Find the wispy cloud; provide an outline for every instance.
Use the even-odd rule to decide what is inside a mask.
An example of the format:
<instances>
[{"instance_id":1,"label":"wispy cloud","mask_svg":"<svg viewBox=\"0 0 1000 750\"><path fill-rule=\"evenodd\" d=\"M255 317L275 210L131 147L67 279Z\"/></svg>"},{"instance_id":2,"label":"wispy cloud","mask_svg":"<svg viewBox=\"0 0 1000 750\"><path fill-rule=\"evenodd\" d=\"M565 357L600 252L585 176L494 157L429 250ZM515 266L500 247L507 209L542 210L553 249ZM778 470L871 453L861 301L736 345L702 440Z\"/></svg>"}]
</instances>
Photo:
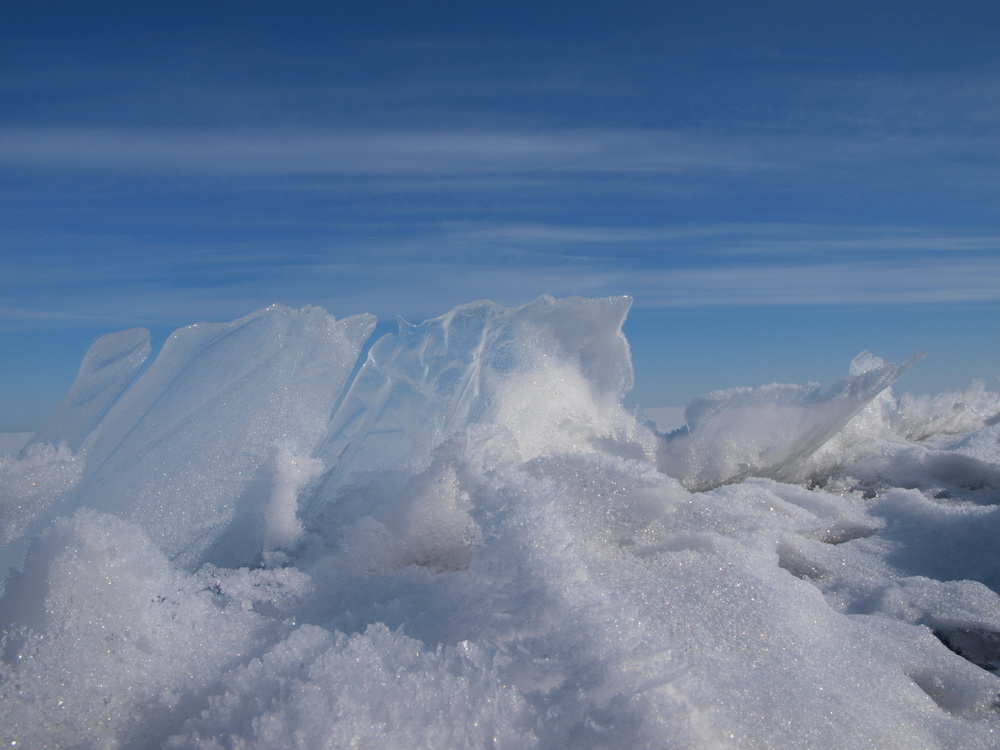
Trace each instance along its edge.
<instances>
[{"instance_id":1,"label":"wispy cloud","mask_svg":"<svg viewBox=\"0 0 1000 750\"><path fill-rule=\"evenodd\" d=\"M654 212L668 206L688 206L691 212L760 212L804 218L831 210L880 211L884 216L906 214L909 201L925 200L929 191L940 196L941 211L954 215L985 201L996 189L999 164L994 137L979 133L931 132L906 134L791 132L769 129L568 129L288 130L196 129L0 128L0 167L15 179L46 180L58 177L64 190L76 179L156 180L156 191L202 190L217 201L234 190L276 197L296 188L305 206L327 197L340 203L353 202L363 211L378 207L383 222L396 220L385 209L387 195L408 196L390 206L396 213L420 211L439 220L460 210L479 210L484 203L524 213L571 213L590 203L607 216L619 209L633 226L649 223L649 217L637 219L636 211ZM138 194L151 194L148 184Z\"/></svg>"},{"instance_id":2,"label":"wispy cloud","mask_svg":"<svg viewBox=\"0 0 1000 750\"><path fill-rule=\"evenodd\" d=\"M782 306L932 305L946 303L1000 302L1000 260L981 260L957 264L940 261L926 262L911 265L878 263L757 266L658 272L636 279L636 294L647 307L742 307L763 305Z\"/></svg>"},{"instance_id":3,"label":"wispy cloud","mask_svg":"<svg viewBox=\"0 0 1000 750\"><path fill-rule=\"evenodd\" d=\"M52 270L53 251L22 260L0 284L8 305L0 311L0 327L17 328L46 320L72 326L82 321L122 319L122 326L140 323L172 325L199 319L229 319L277 300L291 305L320 304L339 315L370 311L389 319L398 314L413 320L436 315L465 300L490 297L504 304L519 304L539 295L633 295L638 308L702 308L979 303L1000 303L1000 237L941 232L922 243L919 228L889 227L836 228L806 225L753 225L626 228L576 225L447 223L391 236L346 239L333 243L318 239L276 245L270 241L171 243L105 236L100 251L60 253L57 273Z\"/></svg>"},{"instance_id":4,"label":"wispy cloud","mask_svg":"<svg viewBox=\"0 0 1000 750\"><path fill-rule=\"evenodd\" d=\"M0 130L0 163L16 167L226 175L341 174L456 174L547 170L646 171L698 169L747 169L758 165L747 153L695 135L665 131L591 130L545 132L432 131L342 132L145 131L135 130L53 128Z\"/></svg>"}]
</instances>

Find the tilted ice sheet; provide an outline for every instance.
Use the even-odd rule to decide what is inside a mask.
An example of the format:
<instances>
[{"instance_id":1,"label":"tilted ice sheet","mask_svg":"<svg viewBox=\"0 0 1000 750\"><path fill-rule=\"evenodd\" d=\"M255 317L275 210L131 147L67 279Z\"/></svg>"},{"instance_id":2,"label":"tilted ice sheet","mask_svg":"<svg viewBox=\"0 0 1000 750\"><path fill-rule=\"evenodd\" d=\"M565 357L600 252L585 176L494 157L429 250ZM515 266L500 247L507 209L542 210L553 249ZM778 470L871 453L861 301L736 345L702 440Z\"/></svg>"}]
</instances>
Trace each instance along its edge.
<instances>
[{"instance_id":1,"label":"tilted ice sheet","mask_svg":"<svg viewBox=\"0 0 1000 750\"><path fill-rule=\"evenodd\" d=\"M740 388L710 393L692 402L685 412L686 429L669 435L660 445L658 460L661 470L679 479L690 488L700 491L748 476L767 476L775 478L793 478L801 463L844 427L866 405L899 378L918 357L900 365L888 364L864 351L853 361L850 375L836 382L824 393L816 386L774 384L757 388Z\"/></svg>"},{"instance_id":2,"label":"tilted ice sheet","mask_svg":"<svg viewBox=\"0 0 1000 750\"><path fill-rule=\"evenodd\" d=\"M43 426L31 439L31 444L65 442L72 451L78 450L85 439L97 426L111 407L135 379L151 350L149 330L143 328L134 328L102 336L93 343L86 353L74 383L69 392Z\"/></svg>"},{"instance_id":3,"label":"tilted ice sheet","mask_svg":"<svg viewBox=\"0 0 1000 750\"><path fill-rule=\"evenodd\" d=\"M172 557L191 567L206 561L245 565L261 553L269 533L268 517L281 518L269 504L290 502L283 490L296 456L306 461L325 432L330 413L374 324L373 316L361 315L338 321L318 307L295 310L275 305L228 324L195 324L173 333L152 365L112 406L97 428L82 443L87 468L71 504L111 513L136 522Z\"/></svg>"},{"instance_id":4,"label":"tilted ice sheet","mask_svg":"<svg viewBox=\"0 0 1000 750\"><path fill-rule=\"evenodd\" d=\"M329 434L316 455L330 470L311 500L311 514L319 513L345 485L364 473L417 472L427 467L436 448L476 423L504 432L500 437L517 457L563 449L592 449L597 442L618 443L623 451L644 452L635 422L621 409L620 400L632 386L631 354L621 327L632 301L629 297L555 299L545 296L522 307L504 308L488 300L461 305L445 315L414 325L401 321L399 334L382 337L374 346L333 419Z\"/></svg>"},{"instance_id":5,"label":"tilted ice sheet","mask_svg":"<svg viewBox=\"0 0 1000 750\"><path fill-rule=\"evenodd\" d=\"M969 387L937 394L915 397L905 393L897 399L889 388L875 398L840 431L796 468L794 479L863 489L868 495L892 487L918 488L923 492L941 499L960 496L964 502L988 505L1000 502L1000 447L997 443L997 415L1000 410L1000 394L986 390L982 383L973 383Z\"/></svg>"}]
</instances>

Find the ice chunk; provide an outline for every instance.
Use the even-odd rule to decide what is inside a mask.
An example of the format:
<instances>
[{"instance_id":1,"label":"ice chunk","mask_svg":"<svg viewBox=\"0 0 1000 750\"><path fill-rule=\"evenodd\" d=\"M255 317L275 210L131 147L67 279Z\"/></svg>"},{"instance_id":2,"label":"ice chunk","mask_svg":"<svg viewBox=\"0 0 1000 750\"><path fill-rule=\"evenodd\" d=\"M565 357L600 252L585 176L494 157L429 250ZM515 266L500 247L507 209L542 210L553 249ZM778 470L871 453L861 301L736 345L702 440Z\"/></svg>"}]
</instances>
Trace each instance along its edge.
<instances>
[{"instance_id":1,"label":"ice chunk","mask_svg":"<svg viewBox=\"0 0 1000 750\"><path fill-rule=\"evenodd\" d=\"M431 452L456 426L467 423L478 400L484 354L495 359L507 332L494 324L506 311L495 303L484 301L460 306L443 316L415 325L399 319L399 335L384 335L371 349L365 364L353 383L332 421L330 432L319 453L324 462L334 467L331 479L359 471L425 467Z\"/></svg>"},{"instance_id":2,"label":"ice chunk","mask_svg":"<svg viewBox=\"0 0 1000 750\"><path fill-rule=\"evenodd\" d=\"M472 424L487 424L510 435L524 459L549 450L592 447L603 440L603 447L614 449L616 440L628 443L635 421L621 409L620 400L633 384L630 351L620 327L631 304L630 297L555 299L545 296L522 307L505 308L487 300L461 305L445 315L414 325L401 320L399 334L382 337L375 345L333 419L329 435L317 455L331 469L316 495L315 509L328 502L338 489L360 473L400 472L410 476L429 467L435 449ZM620 450L638 452L633 445Z\"/></svg>"},{"instance_id":3,"label":"ice chunk","mask_svg":"<svg viewBox=\"0 0 1000 750\"><path fill-rule=\"evenodd\" d=\"M681 480L689 488L702 490L751 475L787 479L801 461L807 458L845 426L862 408L899 378L921 355L917 355L901 365L888 364L864 351L852 362L850 375L836 382L823 394L817 386L772 384L758 388L738 388L710 393L692 402L685 412L686 430L672 435L662 442L658 454L658 464L662 471Z\"/></svg>"},{"instance_id":4,"label":"ice chunk","mask_svg":"<svg viewBox=\"0 0 1000 750\"><path fill-rule=\"evenodd\" d=\"M142 328L134 328L102 336L93 343L85 355L74 383L66 397L32 439L31 444L45 442L56 443L65 441L71 450L76 451L121 395L135 379L151 350L149 330Z\"/></svg>"},{"instance_id":5,"label":"ice chunk","mask_svg":"<svg viewBox=\"0 0 1000 750\"><path fill-rule=\"evenodd\" d=\"M904 393L900 400L894 426L899 434L909 440L918 441L937 436L966 433L981 429L1000 420L1000 393L987 390L984 381L975 381L967 387L937 394L916 396Z\"/></svg>"},{"instance_id":6,"label":"ice chunk","mask_svg":"<svg viewBox=\"0 0 1000 750\"><path fill-rule=\"evenodd\" d=\"M374 324L374 316L360 315L338 321L318 307L298 311L275 305L227 324L195 324L174 332L153 364L113 406L97 429L83 442L87 467L74 503L135 521L173 558L192 566L205 561L245 564L262 550L266 536L272 544L295 535L287 488L275 488L270 475L287 464L282 450L297 456L309 456L325 432L330 413Z\"/></svg>"}]
</instances>

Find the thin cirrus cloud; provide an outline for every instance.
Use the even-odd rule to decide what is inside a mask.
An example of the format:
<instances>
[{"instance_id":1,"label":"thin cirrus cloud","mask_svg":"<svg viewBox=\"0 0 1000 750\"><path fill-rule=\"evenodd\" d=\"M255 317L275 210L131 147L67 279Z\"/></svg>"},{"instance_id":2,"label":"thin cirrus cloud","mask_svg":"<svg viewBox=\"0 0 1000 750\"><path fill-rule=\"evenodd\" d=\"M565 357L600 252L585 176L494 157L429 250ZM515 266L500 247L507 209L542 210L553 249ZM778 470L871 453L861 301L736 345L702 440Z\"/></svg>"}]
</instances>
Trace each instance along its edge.
<instances>
[{"instance_id":1,"label":"thin cirrus cloud","mask_svg":"<svg viewBox=\"0 0 1000 750\"><path fill-rule=\"evenodd\" d=\"M26 168L227 175L364 174L453 174L547 170L666 171L689 169L747 169L761 166L749 150L688 134L667 131L603 130L577 130L534 133L511 131L385 131L371 134L354 131L165 131L61 128L27 129L0 129L0 163Z\"/></svg>"},{"instance_id":2,"label":"thin cirrus cloud","mask_svg":"<svg viewBox=\"0 0 1000 750\"><path fill-rule=\"evenodd\" d=\"M992 138L980 131L938 127L935 117L904 131L887 130L874 116L864 123L820 122L819 113L838 110L837 99L875 101L888 87L875 83L859 87L826 86L827 105L812 107L808 127L735 121L707 123L702 127L305 127L8 127L0 129L0 168L7 168L12 220L0 238L22 249L0 283L10 302L0 321L80 320L80 310L110 320L116 307L144 319L184 319L188 314L232 317L274 299L420 317L475 296L514 304L537 294L632 294L643 308L995 302L1000 294L996 233L984 225L960 232L954 219L933 227L933 211L907 225L908 194L931 186L955 206L990 179ZM913 110L917 94L910 90L891 99L898 113ZM18 179L34 189L20 192Z\"/></svg>"},{"instance_id":3,"label":"thin cirrus cloud","mask_svg":"<svg viewBox=\"0 0 1000 750\"><path fill-rule=\"evenodd\" d=\"M393 288L386 298L395 300L403 289L420 285L413 282L423 278L439 299L441 278L446 275L455 288L478 291L480 296L492 296L502 300L518 300L528 293L613 295L628 292L641 307L699 307L861 305L990 302L1000 301L1000 259L972 259L959 263L937 258L904 265L895 260L885 262L744 264L719 267L651 269L644 263L625 259L586 259L535 264L526 274L523 264L490 268L488 281L483 282L481 266L454 267L453 263L401 262L379 262L382 273L381 285ZM310 272L316 279L335 278L364 270L349 263L315 267Z\"/></svg>"},{"instance_id":4,"label":"thin cirrus cloud","mask_svg":"<svg viewBox=\"0 0 1000 750\"><path fill-rule=\"evenodd\" d=\"M276 195L287 190L287 180L329 180L328 185L300 185L299 194L322 198L323 191L354 191L380 202L387 193L408 194L407 210L445 216L478 197L502 206L574 212L573 196L589 196L606 207L619 203L623 210L690 205L695 215L738 207L728 221L745 219L755 210L796 215L795 204L803 202L832 215L865 207L891 217L910 212L909 204L933 191L959 213L980 205L995 186L997 165L991 137L970 134L788 133L779 130L609 129L411 130L311 129L302 130L54 128L8 128L0 130L0 168L35 181L61 176L63 189L74 179L92 175L161 180L203 179L227 181L227 191L237 190L236 181L254 179ZM525 197L534 190L541 200L528 206ZM774 196L770 203L758 205L768 191Z\"/></svg>"},{"instance_id":5,"label":"thin cirrus cloud","mask_svg":"<svg viewBox=\"0 0 1000 750\"><path fill-rule=\"evenodd\" d=\"M504 304L518 304L540 294L633 295L637 306L649 309L965 303L1000 302L1000 257L986 250L996 237L938 236L931 249L907 255L883 250L894 245L890 236L862 227L852 239L845 228L837 228L838 242L851 246L845 257L832 257L809 247L808 235L816 233L817 227L772 226L770 238L784 248L770 256L730 254L733 237L712 226L636 230L607 227L524 225L520 226L448 226L395 238L344 242L335 248L318 242L290 253L265 242L184 248L183 258L165 246L137 246L131 238L117 246L110 236L99 258L100 273L90 273L95 255L62 254L60 276L54 279L43 263L21 263L15 276L0 284L10 303L0 311L0 324L13 329L40 323L74 325L86 322L121 320L122 311L129 311L127 324L180 324L194 318L229 319L276 300L295 305L318 303L341 315L369 311L389 320L398 314L414 321L442 313L450 306L475 298L492 298ZM676 247L694 237L700 245L686 257ZM896 246L905 246L917 233L897 230ZM652 256L657 253L675 256L667 262ZM76 281L60 285L57 278Z\"/></svg>"},{"instance_id":6,"label":"thin cirrus cloud","mask_svg":"<svg viewBox=\"0 0 1000 750\"><path fill-rule=\"evenodd\" d=\"M979 261L958 265L942 262L923 263L907 267L877 263L761 266L671 271L637 279L648 306L672 307L781 305L790 306L917 304L993 302L1000 301L1000 262Z\"/></svg>"}]
</instances>

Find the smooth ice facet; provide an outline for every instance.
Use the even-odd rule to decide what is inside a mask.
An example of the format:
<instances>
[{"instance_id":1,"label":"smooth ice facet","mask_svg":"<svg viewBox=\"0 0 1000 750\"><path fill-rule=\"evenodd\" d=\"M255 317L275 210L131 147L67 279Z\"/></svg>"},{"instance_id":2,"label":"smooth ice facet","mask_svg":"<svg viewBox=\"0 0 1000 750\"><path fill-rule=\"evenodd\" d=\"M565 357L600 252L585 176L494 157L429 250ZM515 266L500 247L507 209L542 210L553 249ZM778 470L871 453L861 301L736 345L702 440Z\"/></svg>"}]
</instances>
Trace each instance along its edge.
<instances>
[{"instance_id":1,"label":"smooth ice facet","mask_svg":"<svg viewBox=\"0 0 1000 750\"><path fill-rule=\"evenodd\" d=\"M97 426L114 403L135 379L151 351L149 330L143 328L135 328L100 336L87 351L76 379L68 394L32 439L30 444L66 442L70 450L77 451L83 441Z\"/></svg>"},{"instance_id":2,"label":"smooth ice facet","mask_svg":"<svg viewBox=\"0 0 1000 750\"><path fill-rule=\"evenodd\" d=\"M325 433L328 418L363 344L375 325L372 316L360 315L338 321L318 307L299 311L275 305L228 324L196 324L174 332L148 370L117 400L97 429L83 442L87 466L73 505L111 513L140 524L170 556L190 566L205 561L248 564L261 551L265 539L274 537L267 529L267 505L276 489L271 476L285 451L308 457Z\"/></svg>"}]
</instances>

